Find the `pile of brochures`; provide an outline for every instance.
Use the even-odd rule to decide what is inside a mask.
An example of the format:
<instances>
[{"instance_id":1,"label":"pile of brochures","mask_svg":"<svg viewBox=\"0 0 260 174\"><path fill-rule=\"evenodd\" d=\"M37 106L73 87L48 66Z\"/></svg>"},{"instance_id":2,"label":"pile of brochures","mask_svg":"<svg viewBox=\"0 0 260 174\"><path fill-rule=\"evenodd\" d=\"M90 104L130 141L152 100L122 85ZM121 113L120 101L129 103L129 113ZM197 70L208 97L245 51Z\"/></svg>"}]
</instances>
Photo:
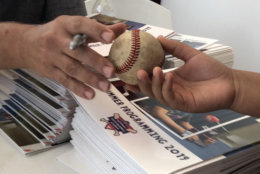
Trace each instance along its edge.
<instances>
[{"instance_id":1,"label":"pile of brochures","mask_svg":"<svg viewBox=\"0 0 260 174\"><path fill-rule=\"evenodd\" d=\"M211 57L230 67L232 67L234 62L234 55L232 47L217 43L216 44L217 40L199 37L198 37L187 35L176 33L175 32L172 36L168 37L170 39L177 40L186 44L196 49L200 50ZM166 60L172 60L177 68L183 65L184 63L183 61L169 54L167 55L166 56Z\"/></svg>"},{"instance_id":2,"label":"pile of brochures","mask_svg":"<svg viewBox=\"0 0 260 174\"><path fill-rule=\"evenodd\" d=\"M145 96L135 94L130 92L126 93L120 82L114 81L111 90L106 93L96 90L96 97L92 100L85 100L79 97L75 96L79 106L76 110L75 116L72 123L73 129L71 134L74 150L66 153L58 157L60 161L79 173L119 173L129 174L136 173L140 174L145 173L153 174L184 173L223 173L229 173L237 171L251 171L259 167L260 143L260 135L259 137L260 126L259 119L229 110L220 110L204 113L187 113L179 111L161 104L157 101ZM187 134L180 131L180 127L190 131Z\"/></svg>"},{"instance_id":3,"label":"pile of brochures","mask_svg":"<svg viewBox=\"0 0 260 174\"><path fill-rule=\"evenodd\" d=\"M29 70L24 70L16 69L14 70L0 70L0 99L1 104L0 117L0 132L9 140L24 154L30 154L48 149L54 145L70 140L69 132L71 129L71 123L76 105L76 101L72 98L67 89L55 82L45 78L43 78Z\"/></svg>"}]
</instances>

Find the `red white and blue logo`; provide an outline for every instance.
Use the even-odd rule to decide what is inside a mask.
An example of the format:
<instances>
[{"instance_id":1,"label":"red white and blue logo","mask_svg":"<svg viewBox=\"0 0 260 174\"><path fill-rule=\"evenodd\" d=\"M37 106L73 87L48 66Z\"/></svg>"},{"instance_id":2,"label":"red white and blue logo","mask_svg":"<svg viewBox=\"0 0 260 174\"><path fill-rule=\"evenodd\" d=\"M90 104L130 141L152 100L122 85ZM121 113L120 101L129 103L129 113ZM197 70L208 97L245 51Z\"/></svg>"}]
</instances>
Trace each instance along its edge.
<instances>
[{"instance_id":1,"label":"red white and blue logo","mask_svg":"<svg viewBox=\"0 0 260 174\"><path fill-rule=\"evenodd\" d=\"M137 132L136 130L131 127L129 122L123 119L120 115L121 114L115 113L114 112L113 116L108 117L107 119L103 118L102 118L99 120L106 123L105 129L113 130L114 132L114 136L119 136L121 132L122 133L125 134L130 132L131 133L136 134Z\"/></svg>"}]
</instances>

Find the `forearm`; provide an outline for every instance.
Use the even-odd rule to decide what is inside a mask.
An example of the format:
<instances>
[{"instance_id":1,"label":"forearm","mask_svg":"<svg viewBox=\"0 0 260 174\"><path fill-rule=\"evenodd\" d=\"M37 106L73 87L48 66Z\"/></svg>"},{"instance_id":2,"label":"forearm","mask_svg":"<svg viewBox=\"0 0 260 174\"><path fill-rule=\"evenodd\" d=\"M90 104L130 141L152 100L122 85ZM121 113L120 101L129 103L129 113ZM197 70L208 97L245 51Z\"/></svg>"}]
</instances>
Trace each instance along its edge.
<instances>
[{"instance_id":1,"label":"forearm","mask_svg":"<svg viewBox=\"0 0 260 174\"><path fill-rule=\"evenodd\" d=\"M24 34L28 29L32 27L32 25L28 25L20 24L12 22L3 22L5 23L0 23L0 60L0 69L15 68L22 68L26 67L26 64L25 57L22 56L23 47L26 43L25 41Z\"/></svg>"},{"instance_id":2,"label":"forearm","mask_svg":"<svg viewBox=\"0 0 260 174\"><path fill-rule=\"evenodd\" d=\"M251 72L238 70L233 70L234 78L234 82L236 90L236 93L234 101L231 107L231 109L235 110L235 111L253 116L260 117L260 73Z\"/></svg>"},{"instance_id":3,"label":"forearm","mask_svg":"<svg viewBox=\"0 0 260 174\"><path fill-rule=\"evenodd\" d=\"M181 126L178 124L173 120L167 116L160 116L162 115L158 116L159 118L171 128L181 134L182 134L187 130L185 129Z\"/></svg>"}]
</instances>

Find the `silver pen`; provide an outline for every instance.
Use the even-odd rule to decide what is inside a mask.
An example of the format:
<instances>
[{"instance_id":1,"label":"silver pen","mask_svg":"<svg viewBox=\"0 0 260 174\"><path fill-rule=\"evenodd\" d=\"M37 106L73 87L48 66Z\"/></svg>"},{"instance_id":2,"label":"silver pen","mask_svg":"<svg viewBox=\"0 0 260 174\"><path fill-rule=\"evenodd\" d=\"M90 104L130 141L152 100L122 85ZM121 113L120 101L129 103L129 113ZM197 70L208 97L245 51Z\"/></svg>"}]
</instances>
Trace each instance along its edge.
<instances>
[{"instance_id":1,"label":"silver pen","mask_svg":"<svg viewBox=\"0 0 260 174\"><path fill-rule=\"evenodd\" d=\"M73 38L71 42L70 43L69 47L72 51L73 50L82 45L86 42L87 36L86 34L76 34Z\"/></svg>"}]
</instances>

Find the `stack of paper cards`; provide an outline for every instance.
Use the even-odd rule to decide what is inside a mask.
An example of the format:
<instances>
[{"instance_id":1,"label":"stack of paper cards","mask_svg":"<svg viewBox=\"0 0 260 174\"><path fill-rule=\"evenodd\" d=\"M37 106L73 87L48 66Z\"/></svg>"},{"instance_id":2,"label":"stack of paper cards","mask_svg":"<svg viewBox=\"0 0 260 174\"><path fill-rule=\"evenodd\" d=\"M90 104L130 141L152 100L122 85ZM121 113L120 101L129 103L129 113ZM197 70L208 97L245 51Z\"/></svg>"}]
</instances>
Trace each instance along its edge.
<instances>
[{"instance_id":1,"label":"stack of paper cards","mask_svg":"<svg viewBox=\"0 0 260 174\"><path fill-rule=\"evenodd\" d=\"M173 33L172 35L168 36L169 39L176 40L181 42L194 48L203 52L213 58L217 60L230 67L232 67L234 62L234 55L232 47L216 43L219 40L214 39L199 37L191 36L178 33ZM184 65L184 61L175 57L170 54L166 54L166 60L171 60L175 63L175 67L179 67L183 65Z\"/></svg>"},{"instance_id":2,"label":"stack of paper cards","mask_svg":"<svg viewBox=\"0 0 260 174\"><path fill-rule=\"evenodd\" d=\"M73 157L78 156L79 163L75 166L62 157L59 160L79 172L84 168L80 164L86 165L94 173L130 173L144 173L155 174L160 173L164 174L171 173L184 173L191 170L207 173L206 171L211 171L211 173L218 173L237 170L241 168L247 163L255 163L259 159L255 155L260 153L260 136L257 135L260 130L259 119L228 110L221 110L205 113L187 113L167 107L152 99L145 96L133 94L130 91L126 94L123 86L118 85L118 82L113 82L111 90L106 93L96 90L96 97L91 101L75 96L79 106L76 110L75 116L72 123L74 129L71 133L72 140L71 142L75 148L74 154L70 153ZM70 155L65 154L66 158Z\"/></svg>"},{"instance_id":3,"label":"stack of paper cards","mask_svg":"<svg viewBox=\"0 0 260 174\"><path fill-rule=\"evenodd\" d=\"M60 85L56 85L59 93L54 90L50 84L56 84L54 82L39 80L40 78L31 71L27 71L18 69L16 70L2 70L0 73L0 94L1 110L11 118L12 118L9 126L6 124L0 126L1 133L15 144L24 154L28 154L49 148L56 144L64 142L70 139L69 131L71 130L71 122L76 105L76 103L66 90ZM17 142L17 138L26 140L31 139L30 149L26 143L26 147L21 146L21 141ZM16 131L20 129L23 134L20 134ZM18 136L11 136L11 134L15 134ZM13 129L9 128L14 125Z\"/></svg>"}]
</instances>

